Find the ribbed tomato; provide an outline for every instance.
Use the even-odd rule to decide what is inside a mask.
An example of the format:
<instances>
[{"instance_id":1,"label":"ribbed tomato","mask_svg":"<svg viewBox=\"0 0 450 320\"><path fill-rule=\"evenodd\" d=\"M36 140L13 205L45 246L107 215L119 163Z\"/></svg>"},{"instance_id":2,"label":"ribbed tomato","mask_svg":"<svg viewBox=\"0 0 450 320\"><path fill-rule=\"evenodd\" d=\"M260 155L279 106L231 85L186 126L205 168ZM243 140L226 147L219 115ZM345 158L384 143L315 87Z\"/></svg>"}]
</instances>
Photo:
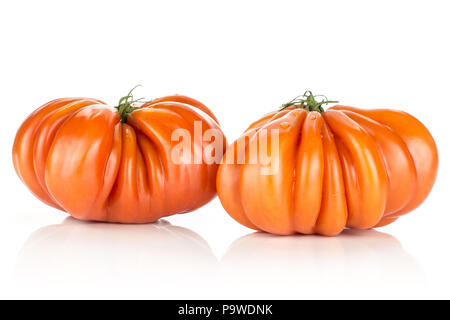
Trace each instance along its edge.
<instances>
[{"instance_id":1,"label":"ribbed tomato","mask_svg":"<svg viewBox=\"0 0 450 320\"><path fill-rule=\"evenodd\" d=\"M215 182L218 163L193 162L175 163L171 159L173 149L179 142L172 139L172 133L177 129L184 129L191 134L191 152L214 152L205 150L207 144L194 136L195 124L204 132L212 128L224 138L215 116L205 105L189 97L177 95L160 98L143 104L134 102L131 93L122 99L117 107L108 106L99 100L86 98L66 98L53 100L33 112L24 122L16 134L13 150L13 161L17 174L33 193L41 200L49 205L69 213L77 219L129 223L142 223L154 221L162 217L195 209L210 201L216 195Z\"/></svg>"},{"instance_id":2,"label":"ribbed tomato","mask_svg":"<svg viewBox=\"0 0 450 320\"><path fill-rule=\"evenodd\" d=\"M251 125L240 138L227 149L218 172L217 191L222 204L231 217L247 227L272 233L285 235L294 233L331 235L337 235L346 227L364 229L386 225L419 206L429 193L436 178L438 163L437 149L434 140L424 125L412 116L404 112L384 109L364 110L336 104L325 112L321 105L333 102L325 100L317 102L312 93L308 92L286 104L280 110L270 113ZM268 162L249 160L254 153L258 153L266 145Z\"/></svg>"}]
</instances>

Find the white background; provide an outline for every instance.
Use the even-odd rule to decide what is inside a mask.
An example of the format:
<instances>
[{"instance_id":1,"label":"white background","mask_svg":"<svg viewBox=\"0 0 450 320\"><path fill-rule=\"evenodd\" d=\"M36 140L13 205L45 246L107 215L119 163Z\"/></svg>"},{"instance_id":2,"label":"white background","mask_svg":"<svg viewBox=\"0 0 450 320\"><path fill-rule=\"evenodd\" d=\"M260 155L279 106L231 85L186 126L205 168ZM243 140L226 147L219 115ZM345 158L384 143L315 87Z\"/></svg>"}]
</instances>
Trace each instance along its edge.
<instances>
[{"instance_id":1,"label":"white background","mask_svg":"<svg viewBox=\"0 0 450 320\"><path fill-rule=\"evenodd\" d=\"M0 298L329 298L450 298L449 213L450 172L449 133L450 22L448 1L129 1L16 1L0 1L0 42L1 138L0 294ZM98 98L113 104L135 84L143 84L136 94L152 98L174 93L189 95L202 101L215 112L230 142L235 139L251 122L308 89L347 104L365 108L390 107L408 111L422 121L435 137L440 153L440 168L434 189L421 207L390 226L373 231L349 232L333 239L312 236L278 237L253 233L230 219L216 199L196 212L170 217L164 223L136 226L81 223L35 199L15 175L11 159L11 150L16 130L29 113L51 99L69 96L84 96Z\"/></svg>"}]
</instances>

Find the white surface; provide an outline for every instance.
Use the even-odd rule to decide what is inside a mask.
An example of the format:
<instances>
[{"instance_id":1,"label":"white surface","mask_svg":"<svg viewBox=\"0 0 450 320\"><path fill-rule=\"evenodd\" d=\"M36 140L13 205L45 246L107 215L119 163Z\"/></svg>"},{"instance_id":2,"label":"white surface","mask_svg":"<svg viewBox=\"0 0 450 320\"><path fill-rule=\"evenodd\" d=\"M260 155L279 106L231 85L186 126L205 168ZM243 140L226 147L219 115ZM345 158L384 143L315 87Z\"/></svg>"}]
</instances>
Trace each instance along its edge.
<instances>
[{"instance_id":1,"label":"white surface","mask_svg":"<svg viewBox=\"0 0 450 320\"><path fill-rule=\"evenodd\" d=\"M176 1L78 1L0 1L0 86L2 93L1 156L0 281L0 298L401 298L450 298L449 213L450 163L449 90L450 62L448 1ZM17 178L12 166L11 149L16 130L28 114L50 99L68 96L91 96L113 104L138 82L145 86L136 93L151 98L173 93L185 94L201 100L214 111L231 142L254 120L308 89L350 105L362 107L391 107L405 110L417 117L430 129L438 145L440 156L438 179L429 197L421 207L392 225L375 231L346 233L336 239L309 236L282 237L254 234L228 217L217 199L194 213L167 218L172 225L127 226L80 223L36 200Z\"/></svg>"}]
</instances>

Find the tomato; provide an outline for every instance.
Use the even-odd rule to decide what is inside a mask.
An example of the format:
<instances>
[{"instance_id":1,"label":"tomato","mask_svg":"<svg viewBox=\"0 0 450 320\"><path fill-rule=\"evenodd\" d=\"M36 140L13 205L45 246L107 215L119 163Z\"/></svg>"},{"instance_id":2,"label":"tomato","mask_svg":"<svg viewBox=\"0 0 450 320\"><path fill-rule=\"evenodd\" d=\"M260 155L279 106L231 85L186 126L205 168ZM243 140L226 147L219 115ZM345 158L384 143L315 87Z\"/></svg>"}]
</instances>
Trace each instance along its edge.
<instances>
[{"instance_id":1,"label":"tomato","mask_svg":"<svg viewBox=\"0 0 450 320\"><path fill-rule=\"evenodd\" d=\"M173 140L172 133L178 128L190 133L191 153L200 152L200 156L214 150L205 151L207 144L194 136L195 124L204 132L210 129L215 130L225 140L216 118L208 108L197 100L181 95L170 96L143 103L134 102L131 93L121 99L118 107L111 107L96 99L84 98L66 98L50 101L32 113L24 122L17 133L13 148L13 161L17 173L34 195L47 204L64 211L79 219L126 223L142 223L154 221L164 216L191 211L207 203L216 195L215 182L218 163L193 162L188 161L179 163L173 161L172 152L178 142Z\"/></svg>"},{"instance_id":2,"label":"tomato","mask_svg":"<svg viewBox=\"0 0 450 320\"><path fill-rule=\"evenodd\" d=\"M333 101L323 100L319 102L308 92L286 104L282 108L265 116L251 125L240 138L227 149L218 172L217 191L222 204L231 217L247 227L276 234L285 235L296 233L332 236L338 234L345 228L367 229L386 225L419 206L429 194L437 175L438 155L435 143L428 130L415 118L405 112L385 109L366 110L340 105L334 106L325 111L322 106ZM250 161L251 157L262 150L265 144L268 161Z\"/></svg>"}]
</instances>

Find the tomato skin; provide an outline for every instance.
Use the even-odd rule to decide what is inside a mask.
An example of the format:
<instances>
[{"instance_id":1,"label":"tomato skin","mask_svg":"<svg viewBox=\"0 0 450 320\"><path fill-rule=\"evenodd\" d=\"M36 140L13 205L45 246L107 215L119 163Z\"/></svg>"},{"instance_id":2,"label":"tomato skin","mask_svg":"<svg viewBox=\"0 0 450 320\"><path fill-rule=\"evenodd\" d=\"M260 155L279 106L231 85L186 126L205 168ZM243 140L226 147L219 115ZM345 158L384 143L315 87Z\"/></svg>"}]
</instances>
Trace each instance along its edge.
<instances>
[{"instance_id":1,"label":"tomato skin","mask_svg":"<svg viewBox=\"0 0 450 320\"><path fill-rule=\"evenodd\" d=\"M184 129L191 134L191 150L204 150L206 144L194 136L194 121L200 121L203 134L207 129L216 129L224 140L223 152L226 147L226 140L212 112L197 100L183 96L169 96L142 104L135 110L131 112L132 120L122 123L116 108L111 107L96 99L82 98L68 98L53 100L35 111L27 118L17 132L13 148L13 162L17 173L26 186L41 200L47 204L70 214L77 219L125 223L143 223L155 221L164 216L191 211L207 203L216 195L215 180L218 163L173 163L171 157L172 148L180 142L170 139L174 129Z\"/></svg>"},{"instance_id":2,"label":"tomato skin","mask_svg":"<svg viewBox=\"0 0 450 320\"><path fill-rule=\"evenodd\" d=\"M436 145L430 133L418 120L404 112L384 109L367 110L337 105L321 113L291 106L277 112L273 112L254 122L241 137L228 148L220 165L217 178L217 190L220 201L230 216L240 223L252 229L283 235L298 233L331 236L337 235L345 228L366 229L388 225L420 205L430 192L437 174L438 156ZM261 169L268 167L267 163L234 163L230 160L239 148L247 155L254 146L266 139L270 130L279 129L279 151L269 151L272 163L279 163L279 170L271 175L261 174ZM241 143L244 138L249 142Z\"/></svg>"}]
</instances>

